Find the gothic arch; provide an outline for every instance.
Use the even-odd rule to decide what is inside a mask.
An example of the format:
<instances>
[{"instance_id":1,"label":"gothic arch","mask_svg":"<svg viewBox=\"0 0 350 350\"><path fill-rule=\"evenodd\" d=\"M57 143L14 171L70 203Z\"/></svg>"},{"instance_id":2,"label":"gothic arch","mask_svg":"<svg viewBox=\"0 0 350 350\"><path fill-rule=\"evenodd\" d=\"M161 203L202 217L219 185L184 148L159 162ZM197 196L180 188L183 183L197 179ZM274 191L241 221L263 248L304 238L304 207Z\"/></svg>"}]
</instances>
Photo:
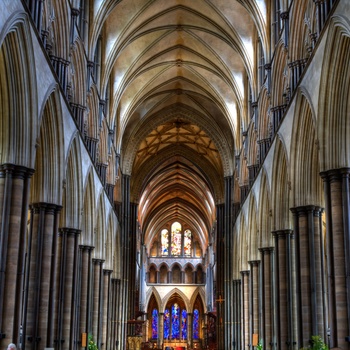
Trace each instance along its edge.
<instances>
[{"instance_id":1,"label":"gothic arch","mask_svg":"<svg viewBox=\"0 0 350 350\"><path fill-rule=\"evenodd\" d=\"M34 174L31 190L31 198L32 202L42 202L58 204L62 204L62 187L65 182L63 174L64 169L62 165L64 160L62 121L62 113L59 95L57 91L53 91L48 98L44 106L41 118L41 123L39 136L37 142L35 165L35 169L41 169Z\"/></svg>"},{"instance_id":2,"label":"gothic arch","mask_svg":"<svg viewBox=\"0 0 350 350\"><path fill-rule=\"evenodd\" d=\"M294 197L292 200L292 206L294 207L312 204L321 206L322 202L322 182L319 173L319 154L317 140L315 118L315 114L307 96L305 92L299 90L299 94L297 98L293 128L291 151L291 179Z\"/></svg>"},{"instance_id":3,"label":"gothic arch","mask_svg":"<svg viewBox=\"0 0 350 350\"><path fill-rule=\"evenodd\" d=\"M63 188L63 198L62 205L63 207L60 215L61 227L66 227L80 229L81 225L81 215L83 203L82 194L82 175L81 166L82 162L81 158L80 145L78 138L74 136L68 154L66 169L65 184Z\"/></svg>"},{"instance_id":4,"label":"gothic arch","mask_svg":"<svg viewBox=\"0 0 350 350\"><path fill-rule=\"evenodd\" d=\"M82 222L82 227L81 244L89 245L93 246L93 233L95 225L96 200L95 197L95 186L92 167L90 169L87 175L85 188L84 193L84 206Z\"/></svg>"},{"instance_id":5,"label":"gothic arch","mask_svg":"<svg viewBox=\"0 0 350 350\"><path fill-rule=\"evenodd\" d=\"M94 257L97 258L104 259L105 255L106 232L106 225L105 221L106 215L106 210L104 200L104 193L105 192L101 191L98 202L97 210L96 215L97 219L96 222L96 226L94 230Z\"/></svg>"},{"instance_id":6,"label":"gothic arch","mask_svg":"<svg viewBox=\"0 0 350 350\"><path fill-rule=\"evenodd\" d=\"M86 82L87 73L86 64L87 66L86 59L84 53L84 47L82 42L80 38L77 38L72 46L70 54L71 58L71 65L70 65L72 84L72 91L73 95L72 98L72 102L79 105L84 106L86 105L86 93L87 89Z\"/></svg>"},{"instance_id":7,"label":"gothic arch","mask_svg":"<svg viewBox=\"0 0 350 350\"><path fill-rule=\"evenodd\" d=\"M326 42L327 50L324 57L322 71L324 72L321 78L318 111L319 120L318 125L318 132L320 144L320 149L321 171L350 166L350 139L348 136L350 132L350 125L348 121L348 117L350 112L350 80L345 78L350 75L350 60L348 59L350 54L350 24L348 18L339 15L332 17Z\"/></svg>"},{"instance_id":8,"label":"gothic arch","mask_svg":"<svg viewBox=\"0 0 350 350\"><path fill-rule=\"evenodd\" d=\"M192 295L190 301L190 309L186 309L189 311L187 312L193 312L196 302L200 303L202 309L200 311L206 312L205 294L203 289L198 287L194 293Z\"/></svg>"},{"instance_id":9,"label":"gothic arch","mask_svg":"<svg viewBox=\"0 0 350 350\"><path fill-rule=\"evenodd\" d=\"M272 217L271 208L271 195L268 184L267 176L264 167L262 171L261 170L260 185L259 204L258 213L259 217L258 228L261 235L261 247L267 247L272 246L271 223L271 215Z\"/></svg>"},{"instance_id":10,"label":"gothic arch","mask_svg":"<svg viewBox=\"0 0 350 350\"><path fill-rule=\"evenodd\" d=\"M153 169L155 169L165 162L172 158L180 159L182 158L184 164L192 163L197 164L198 168L205 171L205 179L210 189L216 203L221 203L224 199L224 183L218 175L216 170L210 162L203 157L199 158L193 152L189 152L187 148L179 145L175 151L169 148L161 151L149 161L144 163L137 174L133 174L131 186L131 192L132 200L138 201L143 188L142 187L145 181L144 174L153 174Z\"/></svg>"},{"instance_id":11,"label":"gothic arch","mask_svg":"<svg viewBox=\"0 0 350 350\"><path fill-rule=\"evenodd\" d=\"M107 224L106 228L107 234L106 233L105 256L105 265L106 269L113 270L114 275L119 276L119 267L117 272L115 270L120 264L120 248L118 236L117 231L117 223L115 215L111 211L107 218Z\"/></svg>"},{"instance_id":12,"label":"gothic arch","mask_svg":"<svg viewBox=\"0 0 350 350\"><path fill-rule=\"evenodd\" d=\"M292 62L302 59L306 58L307 56L305 52L305 42L309 39L309 35L311 32L306 21L307 11L311 3L311 1L295 0L291 9L290 22L290 40L291 44L289 46L289 61Z\"/></svg>"},{"instance_id":13,"label":"gothic arch","mask_svg":"<svg viewBox=\"0 0 350 350\"><path fill-rule=\"evenodd\" d=\"M246 225L245 220L243 213L241 213L240 218L239 234L240 238L238 242L239 246L239 255L241 258L241 262L239 267L240 271L248 270L249 252L249 248L248 243L249 245L249 239L248 235L249 235Z\"/></svg>"},{"instance_id":14,"label":"gothic arch","mask_svg":"<svg viewBox=\"0 0 350 350\"><path fill-rule=\"evenodd\" d=\"M192 309L191 306L190 302L188 299L188 298L184 292L183 292L178 288L174 288L163 297L160 306L160 312L163 312L163 314L165 310L167 305L171 299L173 297L177 295L184 303L186 308L187 312Z\"/></svg>"},{"instance_id":15,"label":"gothic arch","mask_svg":"<svg viewBox=\"0 0 350 350\"><path fill-rule=\"evenodd\" d=\"M128 142L127 143L127 147L123 153L122 169L124 174L131 174L133 162L141 140L142 140L153 130L160 124L162 123L180 118L185 121L198 125L212 139L218 150L223 163L224 176L228 176L232 174L233 170L232 156L233 152L232 147L227 140L227 139L216 123L213 123L213 120L209 120L205 115L199 115L199 112L191 110L187 107L183 106L179 106L175 108L171 106L166 112L162 111L148 117L146 120L142 120L135 128L133 133L129 135L128 140L123 140L123 143Z\"/></svg>"},{"instance_id":16,"label":"gothic arch","mask_svg":"<svg viewBox=\"0 0 350 350\"><path fill-rule=\"evenodd\" d=\"M279 137L277 137L273 163L272 176L272 201L275 211L273 214L273 230L282 230L290 228L289 212L290 204L290 183L288 171L288 166L286 152L285 147Z\"/></svg>"},{"instance_id":17,"label":"gothic arch","mask_svg":"<svg viewBox=\"0 0 350 350\"><path fill-rule=\"evenodd\" d=\"M4 25L0 34L0 116L0 164L11 163L33 168L35 159L35 141L36 137L38 108L37 103L37 94L35 72L35 65L30 26L29 26L26 13L18 13L10 18Z\"/></svg>"},{"instance_id":18,"label":"gothic arch","mask_svg":"<svg viewBox=\"0 0 350 350\"><path fill-rule=\"evenodd\" d=\"M241 230L238 229L239 225L235 225L233 231L233 238L234 236L233 243L233 251L232 253L234 257L234 259L232 259L233 266L232 267L233 275L233 279L240 279L241 264L240 248L241 250L241 238L242 240L241 234Z\"/></svg>"},{"instance_id":19,"label":"gothic arch","mask_svg":"<svg viewBox=\"0 0 350 350\"><path fill-rule=\"evenodd\" d=\"M270 103L270 98L266 87L265 86L260 94L258 105L258 121L256 126L258 130L258 140L264 140L270 137L269 125L270 121L269 115ZM259 159L261 164L263 160L261 154L259 154Z\"/></svg>"},{"instance_id":20,"label":"gothic arch","mask_svg":"<svg viewBox=\"0 0 350 350\"><path fill-rule=\"evenodd\" d=\"M53 45L53 51L56 56L68 61L69 57L69 50L70 46L69 37L69 33L70 25L69 20L71 17L69 14L67 2L56 2L52 2L54 14L54 20L52 22L53 35L52 36L54 40Z\"/></svg>"},{"instance_id":21,"label":"gothic arch","mask_svg":"<svg viewBox=\"0 0 350 350\"><path fill-rule=\"evenodd\" d=\"M87 136L97 140L99 136L99 100L97 88L94 84L89 91L87 97L87 106L88 108L87 113L87 127L86 132Z\"/></svg>"},{"instance_id":22,"label":"gothic arch","mask_svg":"<svg viewBox=\"0 0 350 350\"><path fill-rule=\"evenodd\" d=\"M159 313L160 312L164 312L164 311L161 306L162 306L162 300L159 293L155 287L151 287L153 288L149 288L147 292L145 304L146 305L145 309L148 310L149 308L149 306L152 301L152 299L154 299L154 303L157 305Z\"/></svg>"},{"instance_id":23,"label":"gothic arch","mask_svg":"<svg viewBox=\"0 0 350 350\"><path fill-rule=\"evenodd\" d=\"M248 132L248 140L249 144L247 146L248 150L247 153L247 161L248 167L258 164L258 157L257 138L257 133L254 124L252 124Z\"/></svg>"},{"instance_id":24,"label":"gothic arch","mask_svg":"<svg viewBox=\"0 0 350 350\"><path fill-rule=\"evenodd\" d=\"M249 203L248 216L247 221L249 224L247 228L248 240L249 241L248 246L248 261L257 260L258 260L258 249L261 245L261 235L258 228L257 220L256 201L253 192L251 192Z\"/></svg>"},{"instance_id":25,"label":"gothic arch","mask_svg":"<svg viewBox=\"0 0 350 350\"><path fill-rule=\"evenodd\" d=\"M275 107L284 105L287 102L283 100L283 94L286 93L287 87L289 86L289 82L287 62L287 53L284 45L281 41L276 49L272 67L271 99L272 106Z\"/></svg>"}]
</instances>

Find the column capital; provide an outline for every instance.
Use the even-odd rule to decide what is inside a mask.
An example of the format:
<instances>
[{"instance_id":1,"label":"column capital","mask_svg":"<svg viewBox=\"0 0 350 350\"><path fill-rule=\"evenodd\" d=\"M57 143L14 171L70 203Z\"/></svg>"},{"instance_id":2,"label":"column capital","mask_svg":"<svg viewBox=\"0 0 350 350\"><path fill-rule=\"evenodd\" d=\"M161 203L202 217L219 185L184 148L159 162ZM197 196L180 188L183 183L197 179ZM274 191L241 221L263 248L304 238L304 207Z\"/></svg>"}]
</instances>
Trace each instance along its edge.
<instances>
[{"instance_id":1,"label":"column capital","mask_svg":"<svg viewBox=\"0 0 350 350\"><path fill-rule=\"evenodd\" d=\"M252 266L258 266L260 264L260 260L250 260L252 261L248 261L248 264Z\"/></svg>"},{"instance_id":2,"label":"column capital","mask_svg":"<svg viewBox=\"0 0 350 350\"><path fill-rule=\"evenodd\" d=\"M85 245L80 245L79 248L84 251L86 250L87 251L91 251L95 248L93 246Z\"/></svg>"},{"instance_id":3,"label":"column capital","mask_svg":"<svg viewBox=\"0 0 350 350\"><path fill-rule=\"evenodd\" d=\"M62 206L56 204L44 202L40 202L36 203L31 203L29 206L30 210L33 210L35 214L41 211L45 211L49 213L54 214L60 212L62 208Z\"/></svg>"},{"instance_id":4,"label":"column capital","mask_svg":"<svg viewBox=\"0 0 350 350\"><path fill-rule=\"evenodd\" d=\"M102 265L105 261L106 260L94 258L93 257L92 261L94 265Z\"/></svg>"},{"instance_id":5,"label":"column capital","mask_svg":"<svg viewBox=\"0 0 350 350\"><path fill-rule=\"evenodd\" d=\"M281 12L280 15L281 19L283 20L287 20L289 17L289 11L283 11L285 12Z\"/></svg>"},{"instance_id":6,"label":"column capital","mask_svg":"<svg viewBox=\"0 0 350 350\"><path fill-rule=\"evenodd\" d=\"M321 207L316 205L304 205L306 206L301 206L290 208L290 211L296 216L301 216L305 215L305 217L308 213L312 212L314 216L318 216L323 212L324 208Z\"/></svg>"},{"instance_id":7,"label":"column capital","mask_svg":"<svg viewBox=\"0 0 350 350\"><path fill-rule=\"evenodd\" d=\"M59 235L65 235L63 234L70 235L79 235L81 232L81 230L73 228L63 227L64 228L59 228Z\"/></svg>"},{"instance_id":8,"label":"column capital","mask_svg":"<svg viewBox=\"0 0 350 350\"><path fill-rule=\"evenodd\" d=\"M5 163L0 165L0 177L5 177L3 176L7 173L11 173L14 178L22 178L22 179L26 178L30 178L35 172L35 170L27 167L10 163Z\"/></svg>"},{"instance_id":9,"label":"column capital","mask_svg":"<svg viewBox=\"0 0 350 350\"><path fill-rule=\"evenodd\" d=\"M112 275L110 274L114 271L113 270L109 269L103 269L103 273L106 275Z\"/></svg>"},{"instance_id":10,"label":"column capital","mask_svg":"<svg viewBox=\"0 0 350 350\"><path fill-rule=\"evenodd\" d=\"M80 12L81 11L77 8L71 8L71 12L72 16L77 16L75 17L79 16Z\"/></svg>"},{"instance_id":11,"label":"column capital","mask_svg":"<svg viewBox=\"0 0 350 350\"><path fill-rule=\"evenodd\" d=\"M293 234L293 230L289 229L285 229L283 230L276 230L271 232L274 237L277 238L284 238L289 235L292 235Z\"/></svg>"},{"instance_id":12,"label":"column capital","mask_svg":"<svg viewBox=\"0 0 350 350\"><path fill-rule=\"evenodd\" d=\"M250 273L250 271L248 270L247 270L240 271L241 275L244 276L248 276Z\"/></svg>"},{"instance_id":13,"label":"column capital","mask_svg":"<svg viewBox=\"0 0 350 350\"><path fill-rule=\"evenodd\" d=\"M345 175L350 173L350 168L346 167L342 168L334 169L332 169L325 171L320 172L320 175L321 177L324 181L335 182L341 181L342 177Z\"/></svg>"},{"instance_id":14,"label":"column capital","mask_svg":"<svg viewBox=\"0 0 350 350\"><path fill-rule=\"evenodd\" d=\"M260 247L262 248L258 248L258 249L262 255L267 255L271 254L274 250L274 247Z\"/></svg>"}]
</instances>

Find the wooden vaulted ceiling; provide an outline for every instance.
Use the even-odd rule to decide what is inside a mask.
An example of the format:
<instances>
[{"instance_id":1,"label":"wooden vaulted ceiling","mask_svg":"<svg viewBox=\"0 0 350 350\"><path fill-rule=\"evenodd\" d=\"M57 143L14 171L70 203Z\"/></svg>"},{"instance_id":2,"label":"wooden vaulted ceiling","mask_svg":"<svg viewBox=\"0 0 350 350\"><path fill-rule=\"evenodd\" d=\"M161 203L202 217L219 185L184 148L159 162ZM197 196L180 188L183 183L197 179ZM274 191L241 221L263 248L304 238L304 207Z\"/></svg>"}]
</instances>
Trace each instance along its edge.
<instances>
[{"instance_id":1,"label":"wooden vaulted ceiling","mask_svg":"<svg viewBox=\"0 0 350 350\"><path fill-rule=\"evenodd\" d=\"M241 132L247 125L246 105L248 96L248 80L254 81L253 44L264 15L266 1L210 0L126 0L118 2L110 0L101 1L95 6L96 34L92 36L96 41L101 27L106 49L103 55L101 85L109 88L113 100L112 121L118 128L117 144L120 149L122 173L131 175L131 200L139 203L139 220L147 246L165 224L178 219L192 227L204 251L208 244L209 234L215 220L215 205L224 201L224 177L233 173L235 151L241 148L242 140Z\"/></svg>"}]
</instances>

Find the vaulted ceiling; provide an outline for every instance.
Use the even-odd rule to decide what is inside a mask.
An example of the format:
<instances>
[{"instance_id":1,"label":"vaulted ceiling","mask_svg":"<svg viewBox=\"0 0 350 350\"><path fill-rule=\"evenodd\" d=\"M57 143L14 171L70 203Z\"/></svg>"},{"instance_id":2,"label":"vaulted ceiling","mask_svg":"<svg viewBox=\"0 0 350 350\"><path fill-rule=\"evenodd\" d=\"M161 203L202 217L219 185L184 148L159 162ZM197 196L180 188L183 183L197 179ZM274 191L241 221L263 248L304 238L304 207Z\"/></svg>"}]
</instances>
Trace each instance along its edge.
<instances>
[{"instance_id":1,"label":"vaulted ceiling","mask_svg":"<svg viewBox=\"0 0 350 350\"><path fill-rule=\"evenodd\" d=\"M265 34L257 29L263 27L266 8L263 0L124 0L119 2L103 0L95 6L95 21L93 38L96 42L101 29L106 50L102 53L102 63L101 85L112 98L111 124L115 124L118 132L117 144L121 155L121 171L131 176L131 200L139 203L139 218L146 245L152 241L163 225L174 220L181 220L193 228L205 252L207 246L209 234L215 220L215 205L224 201L224 177L233 174L235 156L242 146L243 139L242 131L246 130L249 120L246 106L251 96L249 86L255 83L254 46L258 35L263 39Z\"/></svg>"}]
</instances>

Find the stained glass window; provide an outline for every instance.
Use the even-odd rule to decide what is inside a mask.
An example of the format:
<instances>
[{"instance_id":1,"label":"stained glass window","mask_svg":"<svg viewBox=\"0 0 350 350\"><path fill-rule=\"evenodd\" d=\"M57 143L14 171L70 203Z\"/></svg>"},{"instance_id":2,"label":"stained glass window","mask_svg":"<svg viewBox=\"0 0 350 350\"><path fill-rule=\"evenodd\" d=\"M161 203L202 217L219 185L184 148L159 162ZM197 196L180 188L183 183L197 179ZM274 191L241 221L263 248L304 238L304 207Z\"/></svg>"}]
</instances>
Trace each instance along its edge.
<instances>
[{"instance_id":1,"label":"stained glass window","mask_svg":"<svg viewBox=\"0 0 350 350\"><path fill-rule=\"evenodd\" d=\"M191 256L191 245L192 241L191 236L191 231L189 230L185 230L184 235L184 255L187 256Z\"/></svg>"},{"instance_id":2,"label":"stained glass window","mask_svg":"<svg viewBox=\"0 0 350 350\"><path fill-rule=\"evenodd\" d=\"M183 309L182 312L182 319L181 332L181 336L183 340L187 340L187 313L185 309Z\"/></svg>"},{"instance_id":3,"label":"stained glass window","mask_svg":"<svg viewBox=\"0 0 350 350\"><path fill-rule=\"evenodd\" d=\"M158 337L158 310L156 309L154 309L152 313L152 339L157 339Z\"/></svg>"},{"instance_id":4,"label":"stained glass window","mask_svg":"<svg viewBox=\"0 0 350 350\"><path fill-rule=\"evenodd\" d=\"M169 309L166 309L164 313L164 339L169 339L170 335L170 314Z\"/></svg>"},{"instance_id":5,"label":"stained glass window","mask_svg":"<svg viewBox=\"0 0 350 350\"><path fill-rule=\"evenodd\" d=\"M161 240L162 250L161 254L164 255L169 255L169 236L168 231L167 229L163 229L161 232Z\"/></svg>"},{"instance_id":6,"label":"stained glass window","mask_svg":"<svg viewBox=\"0 0 350 350\"><path fill-rule=\"evenodd\" d=\"M178 304L176 302L172 307L172 339L180 339L180 308Z\"/></svg>"},{"instance_id":7,"label":"stained glass window","mask_svg":"<svg viewBox=\"0 0 350 350\"><path fill-rule=\"evenodd\" d=\"M181 224L177 222L175 222L172 224L171 243L171 255L181 255L181 245L182 241L181 228Z\"/></svg>"},{"instance_id":8,"label":"stained glass window","mask_svg":"<svg viewBox=\"0 0 350 350\"><path fill-rule=\"evenodd\" d=\"M198 309L195 309L193 313L193 339L199 339L199 313Z\"/></svg>"}]
</instances>

